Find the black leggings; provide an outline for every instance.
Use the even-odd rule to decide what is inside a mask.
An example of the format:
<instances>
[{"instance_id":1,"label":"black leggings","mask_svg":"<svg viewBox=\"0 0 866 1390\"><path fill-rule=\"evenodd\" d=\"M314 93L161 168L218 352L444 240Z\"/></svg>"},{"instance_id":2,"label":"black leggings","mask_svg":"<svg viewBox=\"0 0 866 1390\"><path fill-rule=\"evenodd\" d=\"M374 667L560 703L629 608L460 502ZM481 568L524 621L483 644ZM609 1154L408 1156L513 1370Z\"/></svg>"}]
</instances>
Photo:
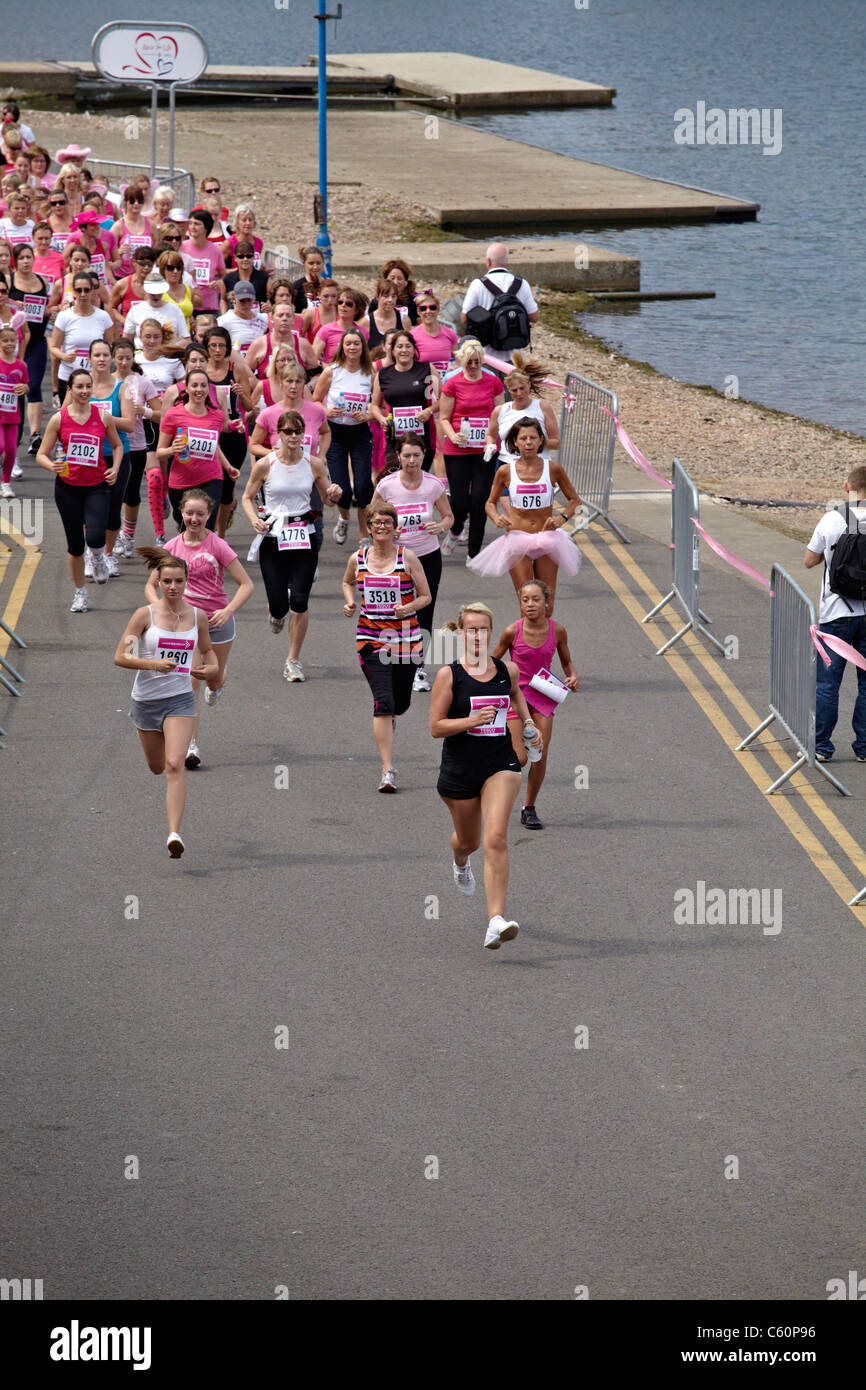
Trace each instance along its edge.
<instances>
[{"instance_id":1,"label":"black leggings","mask_svg":"<svg viewBox=\"0 0 866 1390\"><path fill-rule=\"evenodd\" d=\"M247 450L247 443L245 434L241 431L227 431L220 434L220 448L230 465L240 470L245 462ZM230 505L234 499L236 482L241 480L233 480L224 472L220 502L225 505Z\"/></svg>"},{"instance_id":2,"label":"black leggings","mask_svg":"<svg viewBox=\"0 0 866 1390\"><path fill-rule=\"evenodd\" d=\"M294 613L302 613L308 610L309 597L318 560L319 543L314 533L310 537L311 545L309 549L279 551L277 539L266 535L259 551L259 561L270 613L277 619L284 618L289 609Z\"/></svg>"},{"instance_id":3,"label":"black leggings","mask_svg":"<svg viewBox=\"0 0 866 1390\"><path fill-rule=\"evenodd\" d=\"M427 606L417 612L417 617L420 628L432 635L432 624L435 604L442 572L442 556L441 551L438 546L435 550L417 557L422 565L430 590L431 598Z\"/></svg>"},{"instance_id":4,"label":"black leggings","mask_svg":"<svg viewBox=\"0 0 866 1390\"><path fill-rule=\"evenodd\" d=\"M223 486L222 479L212 479L202 483L193 484L180 488L168 487L169 499L171 504L173 517L180 531L185 529L180 509L180 502L185 492L194 487L206 493L212 502L212 509L206 524L208 530L215 530L218 508L221 500Z\"/></svg>"},{"instance_id":5,"label":"black leggings","mask_svg":"<svg viewBox=\"0 0 866 1390\"><path fill-rule=\"evenodd\" d=\"M68 554L74 557L84 555L85 543L93 551L103 551L105 544L109 502L109 486L103 482L88 486L73 485L56 475L54 494L66 537Z\"/></svg>"},{"instance_id":6,"label":"black leggings","mask_svg":"<svg viewBox=\"0 0 866 1390\"><path fill-rule=\"evenodd\" d=\"M482 546L486 521L485 504L489 496L498 462L497 457L488 463L484 461L483 451L473 451L472 453L444 455L446 471L450 492L450 500L454 518L452 534L458 537L469 515L468 557L472 558L478 554Z\"/></svg>"},{"instance_id":7,"label":"black leggings","mask_svg":"<svg viewBox=\"0 0 866 1390\"><path fill-rule=\"evenodd\" d=\"M129 457L130 462L130 469L124 498L124 502L131 507L139 507L141 500L141 484L145 469L147 453L146 449L130 450Z\"/></svg>"},{"instance_id":8,"label":"black leggings","mask_svg":"<svg viewBox=\"0 0 866 1390\"><path fill-rule=\"evenodd\" d=\"M123 454L115 483L109 486L109 505L106 526L108 531L119 531L121 526L122 506L128 482L131 464L128 452Z\"/></svg>"},{"instance_id":9,"label":"black leggings","mask_svg":"<svg viewBox=\"0 0 866 1390\"><path fill-rule=\"evenodd\" d=\"M417 657L401 661L381 660L380 657L390 658L391 652L377 649L368 641L359 653L361 668L373 694L374 704L373 714L397 716L404 714L410 706L413 683L418 661Z\"/></svg>"}]
</instances>

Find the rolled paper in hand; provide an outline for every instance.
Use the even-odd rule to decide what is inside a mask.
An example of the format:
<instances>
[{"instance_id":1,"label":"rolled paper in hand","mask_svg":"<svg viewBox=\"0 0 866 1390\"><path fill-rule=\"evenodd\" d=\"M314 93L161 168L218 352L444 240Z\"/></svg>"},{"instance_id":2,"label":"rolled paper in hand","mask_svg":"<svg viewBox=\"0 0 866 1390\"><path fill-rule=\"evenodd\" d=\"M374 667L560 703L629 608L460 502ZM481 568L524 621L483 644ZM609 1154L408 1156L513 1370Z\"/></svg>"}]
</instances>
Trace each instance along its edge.
<instances>
[{"instance_id":1,"label":"rolled paper in hand","mask_svg":"<svg viewBox=\"0 0 866 1390\"><path fill-rule=\"evenodd\" d=\"M530 688L535 690L557 704L561 704L569 693L568 688L555 676L543 667L535 674L530 682Z\"/></svg>"}]
</instances>

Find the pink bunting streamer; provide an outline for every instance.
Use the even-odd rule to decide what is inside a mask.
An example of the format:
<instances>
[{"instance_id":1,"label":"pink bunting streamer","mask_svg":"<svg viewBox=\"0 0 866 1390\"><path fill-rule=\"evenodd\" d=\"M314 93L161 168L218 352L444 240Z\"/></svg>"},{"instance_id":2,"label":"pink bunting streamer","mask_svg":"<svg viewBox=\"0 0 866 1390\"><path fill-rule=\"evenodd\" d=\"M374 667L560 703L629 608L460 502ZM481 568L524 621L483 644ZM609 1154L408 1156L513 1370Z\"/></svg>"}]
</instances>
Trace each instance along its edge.
<instances>
[{"instance_id":1,"label":"pink bunting streamer","mask_svg":"<svg viewBox=\"0 0 866 1390\"><path fill-rule=\"evenodd\" d=\"M623 448L636 465L668 489L673 489L673 483L658 473L630 438L618 418L607 407L602 405L600 409L614 420L617 437Z\"/></svg>"},{"instance_id":2,"label":"pink bunting streamer","mask_svg":"<svg viewBox=\"0 0 866 1390\"><path fill-rule=\"evenodd\" d=\"M729 550L709 534L695 518L691 519L697 530L713 551L729 564L747 576L756 580L772 594L769 582L757 569Z\"/></svg>"},{"instance_id":3,"label":"pink bunting streamer","mask_svg":"<svg viewBox=\"0 0 866 1390\"><path fill-rule=\"evenodd\" d=\"M821 631L817 625L813 624L810 627L810 635L815 646L826 666L830 666L830 658L824 648L825 644L838 654L862 669L866 670L866 658L849 644L837 636Z\"/></svg>"}]
</instances>

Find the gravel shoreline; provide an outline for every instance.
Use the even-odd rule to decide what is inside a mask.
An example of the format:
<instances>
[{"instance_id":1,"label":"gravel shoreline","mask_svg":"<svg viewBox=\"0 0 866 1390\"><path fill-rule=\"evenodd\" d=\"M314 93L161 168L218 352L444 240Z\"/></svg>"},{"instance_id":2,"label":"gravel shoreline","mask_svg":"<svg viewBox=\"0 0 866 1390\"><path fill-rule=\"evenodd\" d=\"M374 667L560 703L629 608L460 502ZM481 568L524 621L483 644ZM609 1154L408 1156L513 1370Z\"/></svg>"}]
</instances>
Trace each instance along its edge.
<instances>
[{"instance_id":1,"label":"gravel shoreline","mask_svg":"<svg viewBox=\"0 0 866 1390\"><path fill-rule=\"evenodd\" d=\"M658 470L667 475L676 456L703 490L716 496L813 502L814 510L748 507L741 510L785 533L807 540L824 508L842 499L844 478L854 465L866 463L866 442L862 437L665 376L643 363L630 362L593 335L566 326L574 301L566 294L541 290L542 320L533 332L533 350L559 381L570 368L618 394L621 420L634 441ZM231 208L237 201L253 202L266 246L286 246L290 254L315 238L312 210L317 170L309 170L311 178L286 181L269 177L267 162L248 160L246 172L229 134L236 134L240 112L190 108L178 112L178 136L193 146L213 150L212 168L195 167L196 176L219 172L224 203ZM339 268L339 244L391 240L398 255L401 241L442 240L428 207L391 189L366 183L333 183L329 188L329 216L335 266ZM125 116L49 112L33 109L22 116L50 151L70 137L82 145L117 147L123 135ZM436 284L442 300L465 291L465 283ZM140 121L139 159L149 152L149 122ZM635 468L636 486L642 476Z\"/></svg>"}]
</instances>

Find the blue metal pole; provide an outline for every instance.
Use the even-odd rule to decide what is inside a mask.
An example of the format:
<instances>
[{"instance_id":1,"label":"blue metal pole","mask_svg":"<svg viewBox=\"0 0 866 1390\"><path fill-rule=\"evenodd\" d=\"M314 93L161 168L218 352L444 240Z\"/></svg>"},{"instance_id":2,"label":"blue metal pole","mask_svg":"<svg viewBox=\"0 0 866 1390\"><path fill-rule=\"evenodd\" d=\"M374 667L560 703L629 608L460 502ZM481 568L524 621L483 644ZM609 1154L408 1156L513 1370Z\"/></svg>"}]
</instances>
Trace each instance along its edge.
<instances>
[{"instance_id":1,"label":"blue metal pole","mask_svg":"<svg viewBox=\"0 0 866 1390\"><path fill-rule=\"evenodd\" d=\"M331 254L331 243L328 231L327 194L327 135L326 46L326 0L318 0L318 105L319 127L319 183L321 206L321 217L320 228L316 243L323 256L325 277L330 278L332 273Z\"/></svg>"}]
</instances>

